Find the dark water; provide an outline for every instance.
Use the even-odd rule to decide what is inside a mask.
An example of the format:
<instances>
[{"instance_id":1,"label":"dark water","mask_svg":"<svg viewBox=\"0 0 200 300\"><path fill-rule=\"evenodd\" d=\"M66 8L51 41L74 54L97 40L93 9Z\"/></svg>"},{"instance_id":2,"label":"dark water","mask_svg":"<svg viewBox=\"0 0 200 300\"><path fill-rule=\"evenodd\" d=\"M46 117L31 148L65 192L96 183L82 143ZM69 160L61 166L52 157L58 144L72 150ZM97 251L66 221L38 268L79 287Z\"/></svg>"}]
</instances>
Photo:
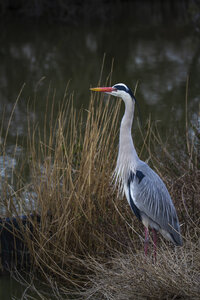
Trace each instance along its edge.
<instances>
[{"instance_id":1,"label":"dark water","mask_svg":"<svg viewBox=\"0 0 200 300\"><path fill-rule=\"evenodd\" d=\"M25 288L19 284L13 279L12 279L8 276L1 276L0 279L0 299L5 300L17 299L21 299L21 297L23 294Z\"/></svg>"},{"instance_id":2,"label":"dark water","mask_svg":"<svg viewBox=\"0 0 200 300\"><path fill-rule=\"evenodd\" d=\"M57 299L56 296L53 295L51 289L46 286L42 285L40 281L39 280L35 280L33 276L31 279L31 276L19 274L17 276L16 273L14 277L10 277L9 275L5 275L0 277L0 299L3 300L18 300L33 299L37 300L46 299L52 300Z\"/></svg>"},{"instance_id":3,"label":"dark water","mask_svg":"<svg viewBox=\"0 0 200 300\"><path fill-rule=\"evenodd\" d=\"M90 96L89 87L96 86L99 80L103 58L106 54L102 76L102 84L110 74L111 67L114 59L112 78L112 84L122 82L134 88L135 84L139 81L137 97L144 120L151 114L153 120L159 120L161 131L167 133L170 128L180 128L184 133L185 127L185 100L186 80L189 75L188 113L191 121L200 126L199 112L200 76L200 40L189 26L179 22L169 22L164 25L154 22L146 25L145 20L137 25L132 18L125 18L114 24L105 25L101 23L96 25L71 26L55 24L37 23L21 23L16 21L6 22L1 25L0 42L0 115L4 117L4 123L7 124L15 101L23 84L26 83L15 110L7 139L6 166L0 155L0 165L1 179L6 171L11 177L16 165L16 157L23 153L23 140L27 133L27 103L35 101L35 109L31 113L33 119L39 122L43 119L46 105L46 96L49 90L52 94L56 89L56 101L62 100L66 86L69 82L68 93L74 92L74 103L77 108L83 107L87 108ZM22 288L6 277L1 277L0 282L0 299L11 299L11 295L17 293L17 297L22 297ZM18 145L14 159L12 155L15 143L18 136ZM5 128L3 127L0 145L4 143Z\"/></svg>"},{"instance_id":4,"label":"dark water","mask_svg":"<svg viewBox=\"0 0 200 300\"><path fill-rule=\"evenodd\" d=\"M37 93L36 105L34 115L36 119L42 119L46 104L46 96L50 84L52 94L55 89L57 102L62 99L67 83L69 83L68 93L74 92L75 107L87 107L90 98L89 87L98 85L103 57L106 54L102 79L103 84L111 70L112 61L114 58L114 65L112 77L112 83L123 82L133 88L138 80L139 82L137 96L144 118L151 114L155 120L160 119L163 127L168 126L169 120L172 126L183 126L184 118L184 108L186 81L188 75L190 79L189 86L189 106L190 112L197 111L199 99L199 80L200 48L199 39L194 36L192 29L180 24L174 25L169 24L164 26L157 25L145 26L138 26L130 20L126 20L122 27L120 23L107 26L84 26L80 28L61 25L27 24L24 31L24 24L14 23L8 23L1 32L0 63L0 113L4 108L6 119L10 114L11 110L23 83L26 83L15 111L8 141L11 145L17 135L22 137L27 131L26 106L28 101L32 101Z\"/></svg>"}]
</instances>

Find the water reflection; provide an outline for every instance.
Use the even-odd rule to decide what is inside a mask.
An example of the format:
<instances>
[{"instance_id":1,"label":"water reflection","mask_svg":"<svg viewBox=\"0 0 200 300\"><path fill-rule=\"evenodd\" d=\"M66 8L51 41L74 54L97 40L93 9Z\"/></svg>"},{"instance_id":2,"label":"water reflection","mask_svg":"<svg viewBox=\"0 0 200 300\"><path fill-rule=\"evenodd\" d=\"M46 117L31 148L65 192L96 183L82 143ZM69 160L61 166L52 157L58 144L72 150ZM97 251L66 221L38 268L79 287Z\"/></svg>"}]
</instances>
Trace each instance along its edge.
<instances>
[{"instance_id":1,"label":"water reflection","mask_svg":"<svg viewBox=\"0 0 200 300\"><path fill-rule=\"evenodd\" d=\"M0 285L0 299L5 300L16 299L20 299L24 292L25 288L24 288L18 283L14 280L12 279L8 276L1 276Z\"/></svg>"},{"instance_id":2,"label":"water reflection","mask_svg":"<svg viewBox=\"0 0 200 300\"><path fill-rule=\"evenodd\" d=\"M4 157L0 157L0 168L1 172L0 173L0 177L5 177L5 176L7 172L7 176L10 177L11 175L12 170L15 168L16 164L16 159L7 155Z\"/></svg>"},{"instance_id":3,"label":"water reflection","mask_svg":"<svg viewBox=\"0 0 200 300\"><path fill-rule=\"evenodd\" d=\"M56 98L58 102L62 99L66 85L70 81L68 92L70 94L74 89L74 100L76 108L87 107L90 95L89 89L90 85L95 86L99 79L103 56L106 52L106 57L102 79L103 83L110 72L113 57L114 59L114 71L112 75L112 83L124 82L133 88L139 79L139 86L137 92L137 98L140 103L143 119L147 118L150 112L153 120L161 120L159 130L168 131L170 127L181 127L184 132L185 114L185 100L186 78L190 75L188 110L194 125L200 130L200 118L198 114L199 109L200 79L200 49L199 40L194 37L190 29L183 25L155 26L155 24L144 26L134 23L132 17L106 27L102 24L95 26L88 26L76 27L56 24L48 25L44 23L25 24L13 21L2 26L0 36L0 117L2 122L0 148L0 190L6 174L10 180L11 188L13 183L13 175L18 165L18 161L24 152L24 138L27 134L27 107L28 103L36 108L29 110L29 119L38 123L43 119L48 91L52 95L56 88ZM12 281L1 278L0 285L0 299L11 299L11 294L16 297L23 294L22 287L16 288ZM6 131L15 101L24 82L26 83L15 109L6 143L6 155L1 157ZM36 203L37 196L31 188L23 190L21 196L34 210ZM194 136L194 130L191 126L189 135ZM48 101L53 101L51 96ZM18 140L16 147L16 136Z\"/></svg>"},{"instance_id":4,"label":"water reflection","mask_svg":"<svg viewBox=\"0 0 200 300\"><path fill-rule=\"evenodd\" d=\"M95 26L84 25L80 28L58 24L48 25L44 23L33 24L29 23L24 31L24 24L14 23L5 24L0 37L1 44L0 51L0 114L3 118L2 140L3 140L15 100L24 82L26 85L21 95L13 115L7 142L8 147L15 145L15 140L18 136L18 145L20 149L24 137L27 133L27 104L34 102L35 109L29 112L30 120L37 120L38 124L43 118L46 105L46 98L51 82L50 95L56 90L56 101L59 102L63 97L66 84L70 81L68 93L74 91L74 100L76 108L87 107L90 95L89 90L90 85L96 85L99 79L103 56L106 52L106 57L102 79L104 83L110 71L112 61L114 57L114 71L112 75L112 83L124 82L133 88L139 79L139 87L137 93L137 98L141 105L144 120L151 113L153 120L161 120L161 130L166 130L169 126L176 126L183 127L185 118L185 97L186 77L190 75L189 96L188 106L194 120L198 119L199 87L200 76L198 71L200 63L199 40L194 37L190 29L183 25L165 26L161 27L154 24L147 26L142 26L134 23L132 19L127 18L123 23L111 24L106 27L102 24Z\"/></svg>"}]
</instances>

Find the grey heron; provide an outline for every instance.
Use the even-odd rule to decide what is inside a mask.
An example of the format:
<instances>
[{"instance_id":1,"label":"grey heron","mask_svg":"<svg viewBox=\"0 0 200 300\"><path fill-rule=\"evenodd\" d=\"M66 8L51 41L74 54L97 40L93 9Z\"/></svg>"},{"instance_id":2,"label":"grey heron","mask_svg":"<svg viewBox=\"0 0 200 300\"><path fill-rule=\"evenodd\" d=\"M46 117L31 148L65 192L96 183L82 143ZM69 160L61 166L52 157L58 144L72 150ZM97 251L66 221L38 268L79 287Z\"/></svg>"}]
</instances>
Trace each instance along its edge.
<instances>
[{"instance_id":1,"label":"grey heron","mask_svg":"<svg viewBox=\"0 0 200 300\"><path fill-rule=\"evenodd\" d=\"M99 87L89 89L92 91L103 92L116 97L120 97L124 101L125 107L125 112L121 122L119 138L119 147L116 167L114 172L115 174L116 180L120 185L124 193L133 212L136 216L143 224L145 228L145 255L147 255L148 244L149 240L149 228L151 228L153 233L154 253L156 259L156 250L157 232L160 232L164 238L170 241L176 246L180 246L183 244L180 232L180 227L175 207L166 186L163 181L156 172L151 169L146 163L139 158L133 143L132 134L132 124L134 115L134 111L136 99L133 93L129 87L122 83L118 83L111 87Z\"/></svg>"}]
</instances>

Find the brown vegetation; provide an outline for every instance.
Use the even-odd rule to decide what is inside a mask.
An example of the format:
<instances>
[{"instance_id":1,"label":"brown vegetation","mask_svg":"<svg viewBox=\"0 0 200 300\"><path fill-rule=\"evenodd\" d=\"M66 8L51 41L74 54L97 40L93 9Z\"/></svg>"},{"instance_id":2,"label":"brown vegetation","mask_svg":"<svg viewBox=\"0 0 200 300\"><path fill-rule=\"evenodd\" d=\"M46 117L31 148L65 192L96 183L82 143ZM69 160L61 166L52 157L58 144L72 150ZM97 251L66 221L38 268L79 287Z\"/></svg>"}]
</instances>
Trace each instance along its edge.
<instances>
[{"instance_id":1,"label":"brown vegetation","mask_svg":"<svg viewBox=\"0 0 200 300\"><path fill-rule=\"evenodd\" d=\"M18 215L22 213L28 214L34 210L41 216L40 224L30 218L34 230L31 234L28 230L24 232L25 240L31 256L33 274L37 274L46 280L53 292L52 299L63 299L76 297L82 299L189 299L197 299L200 292L200 258L199 245L200 219L199 215L200 201L199 138L198 134L191 140L186 129L186 142L181 145L181 149L176 149L171 155L159 135L159 131L151 126L151 121L147 124L144 148L149 155L151 165L162 177L169 189L178 212L185 245L181 248L174 248L171 244L160 239L158 249L158 256L157 263L152 263L151 251L146 259L143 254L143 229L130 210L125 199L118 199L117 192L113 190L111 179L115 164L117 152L120 102L112 101L105 102L93 95L88 109L78 114L73 107L73 99L63 100L60 110L54 123L54 107L48 108L44 120L44 125L41 131L36 124L28 124L27 161L19 162L18 173L13 175L16 179L16 190L11 192L10 185L10 179L5 180L2 191L3 203L7 216ZM27 168L27 164L30 171L28 184L24 184L23 175ZM22 201L22 195L24 191L33 192L32 198ZM51 299L44 295L32 283L32 287L42 299Z\"/></svg>"}]
</instances>

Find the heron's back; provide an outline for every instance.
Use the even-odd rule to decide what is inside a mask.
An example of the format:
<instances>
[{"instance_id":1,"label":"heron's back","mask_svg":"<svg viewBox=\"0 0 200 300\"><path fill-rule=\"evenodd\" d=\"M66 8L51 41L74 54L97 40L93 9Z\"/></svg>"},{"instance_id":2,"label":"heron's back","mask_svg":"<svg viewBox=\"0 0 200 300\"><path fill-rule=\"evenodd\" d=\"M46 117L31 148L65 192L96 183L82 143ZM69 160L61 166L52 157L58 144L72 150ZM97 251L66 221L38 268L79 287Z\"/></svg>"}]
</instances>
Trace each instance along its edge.
<instances>
[{"instance_id":1,"label":"heron's back","mask_svg":"<svg viewBox=\"0 0 200 300\"><path fill-rule=\"evenodd\" d=\"M135 213L138 218L143 222L146 227L150 226L161 232L161 233L166 239L171 240L174 244L178 245L182 245L182 241L180 233L180 228L178 219L176 211L174 205L167 189L164 183L160 177L145 163L143 161L139 161L134 171L130 170L129 173L127 182L125 185L125 191L127 199L132 209Z\"/></svg>"}]
</instances>

